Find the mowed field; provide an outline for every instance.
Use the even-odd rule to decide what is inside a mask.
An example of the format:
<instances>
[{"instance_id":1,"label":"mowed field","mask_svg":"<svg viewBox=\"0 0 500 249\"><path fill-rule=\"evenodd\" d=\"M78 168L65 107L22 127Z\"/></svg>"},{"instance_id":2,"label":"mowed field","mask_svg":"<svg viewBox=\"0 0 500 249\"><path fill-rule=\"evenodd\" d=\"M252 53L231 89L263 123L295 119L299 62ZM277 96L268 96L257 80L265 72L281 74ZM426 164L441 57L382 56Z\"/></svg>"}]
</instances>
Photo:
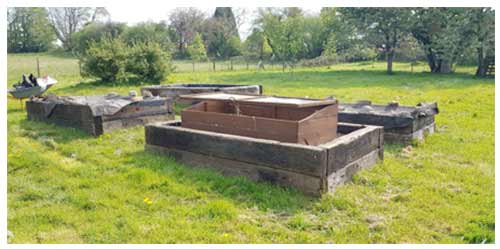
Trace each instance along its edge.
<instances>
[{"instance_id":1,"label":"mowed field","mask_svg":"<svg viewBox=\"0 0 500 249\"><path fill-rule=\"evenodd\" d=\"M422 142L413 144L410 150L396 144L385 144L385 160L370 169L356 174L352 182L338 188L335 193L316 198L305 196L293 189L253 182L240 177L225 177L214 171L185 166L168 157L144 151L144 127L138 127L116 131L99 137L92 137L74 129L28 121L19 101L8 98L8 230L13 233L10 243L491 243L495 241L494 166L494 80L473 78L474 67L459 67L455 74L435 75L425 72L425 64L417 66L411 74L409 64L395 63L395 75L384 74L385 64L381 63L356 63L313 68L300 68L292 72L243 70L192 73L188 70L172 74L163 84L174 82L189 82L263 84L264 94L318 98L332 95L345 102L368 99L378 104L395 100L404 105L413 105L425 101L437 101L441 112L436 118L437 132ZM129 90L139 91L140 83L114 85L80 78L76 59L39 54L42 74L49 74L60 81L50 92L59 95L79 95L115 93L127 94ZM20 79L22 73L36 72L35 54L8 55L8 87Z\"/></svg>"}]
</instances>

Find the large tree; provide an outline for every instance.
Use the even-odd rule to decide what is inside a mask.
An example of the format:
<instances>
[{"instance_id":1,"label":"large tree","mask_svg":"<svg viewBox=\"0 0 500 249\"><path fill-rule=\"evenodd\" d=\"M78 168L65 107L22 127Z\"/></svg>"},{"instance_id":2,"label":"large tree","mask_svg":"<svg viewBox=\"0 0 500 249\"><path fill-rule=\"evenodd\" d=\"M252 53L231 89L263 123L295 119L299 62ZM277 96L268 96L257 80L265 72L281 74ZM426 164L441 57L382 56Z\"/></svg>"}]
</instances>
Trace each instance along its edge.
<instances>
[{"instance_id":1,"label":"large tree","mask_svg":"<svg viewBox=\"0 0 500 249\"><path fill-rule=\"evenodd\" d=\"M271 55L272 51L263 32L256 28L254 28L243 44L243 53L245 57L249 60L261 60L268 59Z\"/></svg>"},{"instance_id":2,"label":"large tree","mask_svg":"<svg viewBox=\"0 0 500 249\"><path fill-rule=\"evenodd\" d=\"M238 29L236 19L232 11L232 7L216 7L216 9L214 13L213 18L219 20L221 23L222 21L229 31L230 35L239 37Z\"/></svg>"},{"instance_id":3,"label":"large tree","mask_svg":"<svg viewBox=\"0 0 500 249\"><path fill-rule=\"evenodd\" d=\"M77 7L55 7L53 8L48 8L49 18L52 26L57 37L61 42L63 46L66 50L72 50L74 45L72 40L73 34L81 29L90 22L97 21L109 16L109 13L103 8Z\"/></svg>"},{"instance_id":4,"label":"large tree","mask_svg":"<svg viewBox=\"0 0 500 249\"><path fill-rule=\"evenodd\" d=\"M409 8L342 8L341 13L347 18L348 22L353 24L364 34L366 39L374 43L378 48L382 50L385 55L387 62L387 73L393 73L393 68L392 68L395 50L398 46L403 36L408 35L410 27L411 11Z\"/></svg>"},{"instance_id":5,"label":"large tree","mask_svg":"<svg viewBox=\"0 0 500 249\"><path fill-rule=\"evenodd\" d=\"M8 8L8 25L7 30L8 52L38 52L47 51L55 40L55 36L50 26L45 9L41 8Z\"/></svg>"},{"instance_id":6,"label":"large tree","mask_svg":"<svg viewBox=\"0 0 500 249\"><path fill-rule=\"evenodd\" d=\"M477 56L477 65L476 76L482 77L486 76L488 64L489 64L490 60L494 60L495 52L495 14L493 8L484 8L471 8L467 10L467 15L469 31L470 37L472 41L472 47L476 50Z\"/></svg>"},{"instance_id":7,"label":"large tree","mask_svg":"<svg viewBox=\"0 0 500 249\"><path fill-rule=\"evenodd\" d=\"M169 16L170 27L174 30L175 35L174 39L177 45L178 56L183 57L187 56L186 50L187 46L193 39L196 33L201 32L204 21L206 17L205 14L198 9L194 8L175 8Z\"/></svg>"},{"instance_id":8,"label":"large tree","mask_svg":"<svg viewBox=\"0 0 500 249\"><path fill-rule=\"evenodd\" d=\"M413 8L412 22L413 22L411 31L413 35L419 42L423 46L431 72L436 73L447 73L452 72L453 66L457 59L462 54L466 47L470 46L471 41L469 31L466 8Z\"/></svg>"},{"instance_id":9,"label":"large tree","mask_svg":"<svg viewBox=\"0 0 500 249\"><path fill-rule=\"evenodd\" d=\"M236 20L230 7L217 7L213 16L204 23L204 39L207 45L207 51L209 56L213 57L226 59L230 57L240 55L241 51L241 41L238 32Z\"/></svg>"},{"instance_id":10,"label":"large tree","mask_svg":"<svg viewBox=\"0 0 500 249\"><path fill-rule=\"evenodd\" d=\"M305 44L304 33L305 35L304 24L304 17L296 8L286 8L284 9L275 10L269 9L262 9L260 14L261 16L259 19L261 23L260 25L269 44L272 49L275 59L282 63L284 71L287 65L293 66L303 55L307 48Z\"/></svg>"}]
</instances>

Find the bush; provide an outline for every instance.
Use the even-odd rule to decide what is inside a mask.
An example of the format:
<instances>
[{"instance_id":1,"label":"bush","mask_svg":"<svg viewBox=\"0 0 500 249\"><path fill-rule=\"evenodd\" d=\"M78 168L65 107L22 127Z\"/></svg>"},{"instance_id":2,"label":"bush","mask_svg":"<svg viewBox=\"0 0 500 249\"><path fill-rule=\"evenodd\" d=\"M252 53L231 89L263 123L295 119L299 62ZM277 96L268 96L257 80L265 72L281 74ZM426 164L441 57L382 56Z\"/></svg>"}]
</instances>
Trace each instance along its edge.
<instances>
[{"instance_id":1,"label":"bush","mask_svg":"<svg viewBox=\"0 0 500 249\"><path fill-rule=\"evenodd\" d=\"M121 39L115 39L109 37L101 39L100 41L91 41L85 55L81 56L82 68L82 76L94 76L106 81L121 81L127 78L126 68L130 53L129 48Z\"/></svg>"},{"instance_id":2,"label":"bush","mask_svg":"<svg viewBox=\"0 0 500 249\"><path fill-rule=\"evenodd\" d=\"M104 81L111 82L128 80L131 76L135 76L142 81L158 83L164 79L172 71L172 67L170 59L170 54L162 49L158 43L141 42L135 43L131 46L127 45L121 38L112 38L108 37L100 40L90 42L89 47L81 57L82 67L82 75L98 77Z\"/></svg>"},{"instance_id":3,"label":"bush","mask_svg":"<svg viewBox=\"0 0 500 249\"><path fill-rule=\"evenodd\" d=\"M158 83L165 79L172 70L171 60L170 54L162 49L161 45L157 43L153 42L138 42L140 43L135 43L131 49L131 54L127 63L127 71L137 76L140 80L149 82Z\"/></svg>"},{"instance_id":4,"label":"bush","mask_svg":"<svg viewBox=\"0 0 500 249\"><path fill-rule=\"evenodd\" d=\"M79 31L73 34L71 38L74 45L73 52L80 54L84 54L92 41L99 41L104 38L116 38L120 36L126 29L126 25L122 23L116 23L110 22L108 23L93 23L89 24Z\"/></svg>"},{"instance_id":5,"label":"bush","mask_svg":"<svg viewBox=\"0 0 500 249\"><path fill-rule=\"evenodd\" d=\"M146 23L141 23L131 27L127 28L122 35L122 37L126 43L132 46L134 43L141 42L154 42L160 44L161 48L168 51L173 51L174 46L170 40L169 31L168 26L162 22L158 23L148 22Z\"/></svg>"}]
</instances>

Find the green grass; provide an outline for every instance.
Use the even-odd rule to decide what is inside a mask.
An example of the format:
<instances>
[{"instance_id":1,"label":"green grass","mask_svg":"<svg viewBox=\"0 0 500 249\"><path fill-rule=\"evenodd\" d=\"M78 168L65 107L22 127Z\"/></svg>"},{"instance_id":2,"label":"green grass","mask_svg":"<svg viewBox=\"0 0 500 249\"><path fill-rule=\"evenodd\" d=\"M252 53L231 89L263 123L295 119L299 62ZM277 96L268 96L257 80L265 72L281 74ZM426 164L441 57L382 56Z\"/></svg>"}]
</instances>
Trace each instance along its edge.
<instances>
[{"instance_id":1,"label":"green grass","mask_svg":"<svg viewBox=\"0 0 500 249\"><path fill-rule=\"evenodd\" d=\"M245 70L217 72L176 73L169 77L168 82L258 83L263 85L265 94L318 97L333 95L343 101L370 99L377 103L386 103L394 99L405 105L413 105L421 101L438 101L441 113L436 117L437 133L414 145L411 153L403 153L401 145L386 145L384 162L355 175L353 182L338 188L336 192L319 198L307 197L292 189L252 182L240 177L225 177L211 170L201 170L176 163L173 159L144 151L144 127L120 130L95 138L74 129L28 121L19 101L8 99L8 229L14 234L11 243L275 243L494 243L494 81L490 79L475 79L472 74L474 67L460 67L454 75L436 75L424 72L425 64L419 65L412 74L408 64L395 63L396 75L385 75L383 63L369 64L355 63L316 68L306 68L284 73L279 70L258 72ZM42 75L48 72L60 82L50 92L60 95L123 93L140 88L139 84L123 85L101 84L79 76L77 62L72 58L40 55ZM8 73L9 85L18 80L20 73L35 72L35 55L8 55ZM147 196L153 204L143 201Z\"/></svg>"}]
</instances>

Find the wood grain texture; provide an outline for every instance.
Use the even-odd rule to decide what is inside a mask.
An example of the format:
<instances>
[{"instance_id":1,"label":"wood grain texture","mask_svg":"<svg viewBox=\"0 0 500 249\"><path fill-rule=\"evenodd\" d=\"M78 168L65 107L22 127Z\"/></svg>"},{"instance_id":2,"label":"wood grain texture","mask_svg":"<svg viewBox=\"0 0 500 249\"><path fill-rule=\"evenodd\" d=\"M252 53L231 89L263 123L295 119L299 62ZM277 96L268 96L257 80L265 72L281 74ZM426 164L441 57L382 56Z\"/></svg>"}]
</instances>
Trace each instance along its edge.
<instances>
[{"instance_id":1,"label":"wood grain texture","mask_svg":"<svg viewBox=\"0 0 500 249\"><path fill-rule=\"evenodd\" d=\"M28 118L30 120L40 121L79 129L93 136L98 136L106 132L116 129L123 128L155 122L168 120L172 120L176 117L164 106L153 108L149 108L136 110L136 106L131 106L123 112L120 112L115 115L109 116L94 116L89 106L81 105L57 104L52 111L49 116L45 116L44 105L33 101L28 101L26 105ZM128 110L133 107L134 110Z\"/></svg>"},{"instance_id":2,"label":"wood grain texture","mask_svg":"<svg viewBox=\"0 0 500 249\"><path fill-rule=\"evenodd\" d=\"M327 143L317 146L311 146L288 143L282 143L270 140L224 134L186 128L178 121L168 121L168 122L145 125L146 148L162 152L173 157L182 162L191 165L200 165L206 167L211 167L230 175L242 175L254 180L263 180L294 187L308 194L318 195L324 192L333 191L336 186L349 180L357 171L375 164L379 160L383 160L383 131L382 127L360 125L354 124L340 124L340 130L348 130L349 132Z\"/></svg>"},{"instance_id":3,"label":"wood grain texture","mask_svg":"<svg viewBox=\"0 0 500 249\"><path fill-rule=\"evenodd\" d=\"M329 143L324 144L319 146L328 150L328 160L327 175L332 173L341 169L350 163L379 148L384 146L380 144L381 140L379 136L383 136L383 132L382 127L374 126L367 126L363 128L356 130Z\"/></svg>"},{"instance_id":4,"label":"wood grain texture","mask_svg":"<svg viewBox=\"0 0 500 249\"><path fill-rule=\"evenodd\" d=\"M208 155L216 155L217 157L272 167L313 176L322 176L327 159L325 150L319 147L288 143L281 143L276 141L210 132L180 127L160 125L146 125L146 144L154 145Z\"/></svg>"},{"instance_id":5,"label":"wood grain texture","mask_svg":"<svg viewBox=\"0 0 500 249\"><path fill-rule=\"evenodd\" d=\"M262 165L252 164L236 160L222 158L215 156L207 155L181 150L146 144L145 149L149 151L154 151L163 153L174 158L179 162L183 163L190 166L195 166L215 169L225 175L234 176L243 176L255 181L264 181L289 187L289 185L307 194L314 195L319 195L321 192L321 180L319 177L315 177L269 167Z\"/></svg>"},{"instance_id":6,"label":"wood grain texture","mask_svg":"<svg viewBox=\"0 0 500 249\"><path fill-rule=\"evenodd\" d=\"M316 145L327 142L335 138L337 131L337 119L338 105L317 106L301 108L294 108L286 106L274 106L232 102L210 100L199 103L183 110L181 114L183 127L202 130L229 134L274 140L282 142Z\"/></svg>"}]
</instances>

